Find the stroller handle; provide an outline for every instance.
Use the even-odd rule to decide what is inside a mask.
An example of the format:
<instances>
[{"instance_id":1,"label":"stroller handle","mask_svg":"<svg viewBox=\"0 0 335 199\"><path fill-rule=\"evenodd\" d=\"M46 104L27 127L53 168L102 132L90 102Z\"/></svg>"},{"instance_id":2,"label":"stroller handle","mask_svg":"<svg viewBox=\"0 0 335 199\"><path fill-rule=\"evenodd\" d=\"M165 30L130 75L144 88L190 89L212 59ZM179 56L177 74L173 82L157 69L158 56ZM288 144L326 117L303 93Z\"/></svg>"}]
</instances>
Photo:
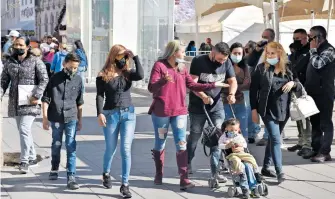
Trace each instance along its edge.
<instances>
[{"instance_id":1,"label":"stroller handle","mask_svg":"<svg viewBox=\"0 0 335 199\"><path fill-rule=\"evenodd\" d=\"M206 108L206 104L204 104L203 107L204 112L205 112L207 119L209 123L209 126L210 124L213 128L215 126L210 117L208 113ZM236 114L235 116L234 110L231 104L229 104L233 117L236 119Z\"/></svg>"}]
</instances>

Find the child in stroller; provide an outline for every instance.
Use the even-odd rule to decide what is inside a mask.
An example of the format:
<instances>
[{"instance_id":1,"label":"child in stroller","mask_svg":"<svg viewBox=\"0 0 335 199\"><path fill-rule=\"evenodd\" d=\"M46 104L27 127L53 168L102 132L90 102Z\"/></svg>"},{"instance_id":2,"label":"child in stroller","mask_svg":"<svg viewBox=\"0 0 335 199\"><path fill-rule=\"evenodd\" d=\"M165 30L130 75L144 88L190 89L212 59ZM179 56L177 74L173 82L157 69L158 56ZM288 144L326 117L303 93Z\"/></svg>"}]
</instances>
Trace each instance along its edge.
<instances>
[{"instance_id":1,"label":"child in stroller","mask_svg":"<svg viewBox=\"0 0 335 199\"><path fill-rule=\"evenodd\" d=\"M233 181L234 187L229 187L228 192L229 196L232 197L238 195L238 192L236 187L240 187L242 191L242 198L249 198L249 194L252 197L258 198L262 195L267 195L268 190L266 185L262 182L262 178L259 172L257 163L254 157L248 152L246 140L243 136L240 131L240 124L238 120L233 118L224 122L221 129L223 133L219 140L219 147L223 152L228 163L228 165ZM250 183L252 180L250 176L254 177L256 182ZM250 167L251 165L252 169L248 169L245 167Z\"/></svg>"}]
</instances>

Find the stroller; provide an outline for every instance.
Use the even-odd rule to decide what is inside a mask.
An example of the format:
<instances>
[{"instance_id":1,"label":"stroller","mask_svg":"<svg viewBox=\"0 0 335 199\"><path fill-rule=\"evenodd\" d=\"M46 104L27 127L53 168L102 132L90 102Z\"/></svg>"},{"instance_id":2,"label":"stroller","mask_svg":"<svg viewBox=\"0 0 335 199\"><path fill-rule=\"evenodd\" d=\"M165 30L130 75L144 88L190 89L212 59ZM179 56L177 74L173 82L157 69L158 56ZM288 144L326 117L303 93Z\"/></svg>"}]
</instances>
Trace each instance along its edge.
<instances>
[{"instance_id":1,"label":"stroller","mask_svg":"<svg viewBox=\"0 0 335 199\"><path fill-rule=\"evenodd\" d=\"M204 111L207 117L208 123L208 127L203 130L202 139L202 143L204 148L204 152L207 157L206 146L210 147L209 143L214 144L213 142L216 141L216 146L218 143L218 141L220 137L223 133L214 125L209 116L205 107L204 105ZM229 187L228 190L228 196L231 197L235 197L239 195L238 189L236 188L240 187L239 183L234 176L231 170L231 162L225 158L227 154L227 150L223 149L222 150L222 155L223 159L220 160L220 168L221 172L224 172L225 168L227 168L233 182L233 187ZM259 183L257 183L256 188L261 196L267 196L268 194L268 187L263 181ZM218 180L214 176L208 180L208 184L210 188L218 188L219 186ZM231 110L233 114L233 117L236 118L232 106L230 105ZM247 149L246 147L244 152L249 153L248 147Z\"/></svg>"}]
</instances>

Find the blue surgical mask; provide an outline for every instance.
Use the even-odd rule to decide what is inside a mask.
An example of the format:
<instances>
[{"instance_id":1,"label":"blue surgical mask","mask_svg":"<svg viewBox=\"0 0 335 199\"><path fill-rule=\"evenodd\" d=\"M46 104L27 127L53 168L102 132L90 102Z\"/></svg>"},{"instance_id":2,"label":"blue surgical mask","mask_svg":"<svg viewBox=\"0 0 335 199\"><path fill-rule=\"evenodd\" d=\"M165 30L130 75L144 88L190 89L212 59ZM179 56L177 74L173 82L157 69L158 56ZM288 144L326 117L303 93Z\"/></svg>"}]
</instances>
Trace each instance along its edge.
<instances>
[{"instance_id":1,"label":"blue surgical mask","mask_svg":"<svg viewBox=\"0 0 335 199\"><path fill-rule=\"evenodd\" d=\"M227 131L226 133L228 138L232 138L235 137L235 132L233 131Z\"/></svg>"},{"instance_id":2,"label":"blue surgical mask","mask_svg":"<svg viewBox=\"0 0 335 199\"><path fill-rule=\"evenodd\" d=\"M238 63L242 60L242 55L237 55L239 56L232 54L230 55L232 56L230 56L233 63L237 64Z\"/></svg>"},{"instance_id":3,"label":"blue surgical mask","mask_svg":"<svg viewBox=\"0 0 335 199\"><path fill-rule=\"evenodd\" d=\"M267 58L267 60L266 60L269 64L273 66L277 64L279 61L279 59L278 58L274 58L270 59L272 58Z\"/></svg>"}]
</instances>

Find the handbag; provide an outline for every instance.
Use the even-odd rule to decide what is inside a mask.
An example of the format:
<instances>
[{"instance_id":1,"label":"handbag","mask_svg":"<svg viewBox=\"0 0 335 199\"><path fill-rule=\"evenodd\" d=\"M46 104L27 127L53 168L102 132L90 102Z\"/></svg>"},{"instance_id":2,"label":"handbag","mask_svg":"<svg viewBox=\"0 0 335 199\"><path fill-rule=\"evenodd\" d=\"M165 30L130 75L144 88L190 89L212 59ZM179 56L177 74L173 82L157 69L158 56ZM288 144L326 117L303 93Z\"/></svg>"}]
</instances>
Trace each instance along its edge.
<instances>
[{"instance_id":1,"label":"handbag","mask_svg":"<svg viewBox=\"0 0 335 199\"><path fill-rule=\"evenodd\" d=\"M290 116L292 121L297 121L302 120L311 116L319 113L320 112L315 103L315 102L311 96L307 95L307 93L302 85L302 95L299 97L298 98L294 92L291 93L290 113Z\"/></svg>"}]
</instances>

